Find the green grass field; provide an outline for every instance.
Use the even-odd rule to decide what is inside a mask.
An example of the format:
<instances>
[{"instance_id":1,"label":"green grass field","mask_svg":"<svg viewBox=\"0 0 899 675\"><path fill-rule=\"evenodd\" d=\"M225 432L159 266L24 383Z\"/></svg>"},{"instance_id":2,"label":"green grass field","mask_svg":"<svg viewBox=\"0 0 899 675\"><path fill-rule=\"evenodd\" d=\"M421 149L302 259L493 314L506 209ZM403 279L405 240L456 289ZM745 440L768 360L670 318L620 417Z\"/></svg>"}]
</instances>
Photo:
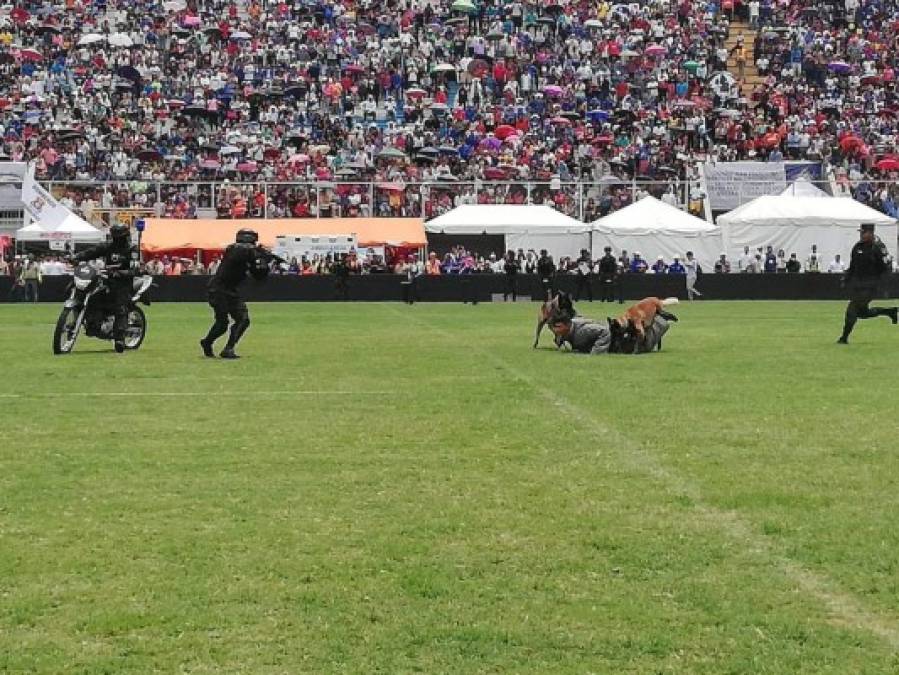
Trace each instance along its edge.
<instances>
[{"instance_id":1,"label":"green grass field","mask_svg":"<svg viewBox=\"0 0 899 675\"><path fill-rule=\"evenodd\" d=\"M108 344L84 338L70 357L52 357L49 340L58 306L0 306L2 437L0 448L0 672L83 673L474 673L896 673L899 669L899 443L895 400L899 329L883 319L860 323L850 347L837 346L843 303L708 303L682 305L660 355L591 357L569 354L530 349L536 305L255 304L239 362L203 360L196 344L211 319L205 305L155 305L148 310L150 332L142 350L117 357ZM584 304L583 313L601 317L609 306Z\"/></svg>"}]
</instances>

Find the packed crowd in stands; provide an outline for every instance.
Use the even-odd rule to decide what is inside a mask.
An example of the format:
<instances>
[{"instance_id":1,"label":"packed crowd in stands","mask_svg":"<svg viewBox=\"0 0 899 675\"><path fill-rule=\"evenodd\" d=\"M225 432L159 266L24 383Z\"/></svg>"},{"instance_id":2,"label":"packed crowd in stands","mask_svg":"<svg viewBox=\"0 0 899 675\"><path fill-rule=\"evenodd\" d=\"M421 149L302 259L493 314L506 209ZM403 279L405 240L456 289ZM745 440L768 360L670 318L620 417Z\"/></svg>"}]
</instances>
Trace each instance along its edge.
<instances>
[{"instance_id":1,"label":"packed crowd in stands","mask_svg":"<svg viewBox=\"0 0 899 675\"><path fill-rule=\"evenodd\" d=\"M573 0L554 2L458 0L323 0L307 2L196 0L25 0L9 5L0 22L0 127L3 155L13 160L36 159L41 179L87 181L68 195L78 209L145 206L165 215L189 217L211 207L229 217L329 215L437 215L462 202L548 203L575 217L578 182L588 183L596 213L626 205L634 196L627 185L631 178L653 179L658 197L692 182L700 161L791 158L819 160L833 169L846 190L885 211L896 210L896 187L874 181L893 178L899 166L895 151L899 7L894 0L752 0L734 5L731 0L658 0L627 4ZM725 46L735 19L759 29L754 39ZM767 80L753 89L739 80L749 59ZM91 181L117 181L118 189L97 191ZM311 183L315 185L259 187L262 182ZM230 182L212 198L212 183ZM157 193L151 181L169 182Z\"/></svg>"}]
</instances>

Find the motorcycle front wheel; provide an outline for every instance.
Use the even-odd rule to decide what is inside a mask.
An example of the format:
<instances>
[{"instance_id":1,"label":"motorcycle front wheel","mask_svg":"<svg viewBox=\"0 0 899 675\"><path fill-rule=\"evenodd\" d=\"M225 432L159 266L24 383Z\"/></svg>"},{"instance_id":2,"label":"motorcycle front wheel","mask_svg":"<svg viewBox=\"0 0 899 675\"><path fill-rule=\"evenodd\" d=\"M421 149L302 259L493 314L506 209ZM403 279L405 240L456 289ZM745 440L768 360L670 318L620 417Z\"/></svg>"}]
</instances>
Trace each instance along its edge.
<instances>
[{"instance_id":1,"label":"motorcycle front wheel","mask_svg":"<svg viewBox=\"0 0 899 675\"><path fill-rule=\"evenodd\" d=\"M77 339L80 328L79 317L80 309L65 307L61 311L54 330L52 347L54 354L67 354L71 352Z\"/></svg>"},{"instance_id":2,"label":"motorcycle front wheel","mask_svg":"<svg viewBox=\"0 0 899 675\"><path fill-rule=\"evenodd\" d=\"M128 324L125 333L125 337L124 341L126 349L135 350L140 347L145 337L147 325L145 315L141 308L134 306L129 310L128 317Z\"/></svg>"}]
</instances>

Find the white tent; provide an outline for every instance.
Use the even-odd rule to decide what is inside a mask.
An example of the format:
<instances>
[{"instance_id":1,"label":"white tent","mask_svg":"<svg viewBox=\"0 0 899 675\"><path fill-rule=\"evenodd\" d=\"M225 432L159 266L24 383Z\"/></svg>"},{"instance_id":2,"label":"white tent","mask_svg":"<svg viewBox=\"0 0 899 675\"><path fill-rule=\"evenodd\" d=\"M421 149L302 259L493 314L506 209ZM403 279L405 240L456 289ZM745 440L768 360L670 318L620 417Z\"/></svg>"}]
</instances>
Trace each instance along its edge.
<instances>
[{"instance_id":1,"label":"white tent","mask_svg":"<svg viewBox=\"0 0 899 675\"><path fill-rule=\"evenodd\" d=\"M89 243L100 242L105 239L104 233L88 223L75 214L70 212L58 225L47 227L41 222L36 222L18 230L16 234L16 240L26 242L62 240L78 243Z\"/></svg>"},{"instance_id":2,"label":"white tent","mask_svg":"<svg viewBox=\"0 0 899 675\"><path fill-rule=\"evenodd\" d=\"M819 188L805 176L801 176L786 187L780 194L782 196L805 197L815 197L822 198L831 196L826 192Z\"/></svg>"},{"instance_id":3,"label":"white tent","mask_svg":"<svg viewBox=\"0 0 899 675\"><path fill-rule=\"evenodd\" d=\"M686 252L691 251L705 269L710 271L723 249L720 228L650 196L648 196L593 223L593 258L601 257L604 246L610 246L617 252L623 249L630 253L637 252L651 264L660 254L669 264L675 255L683 260Z\"/></svg>"},{"instance_id":4,"label":"white tent","mask_svg":"<svg viewBox=\"0 0 899 675\"><path fill-rule=\"evenodd\" d=\"M724 234L726 249L732 260L736 260L747 245L752 252L758 247L772 246L775 251L783 249L787 256L795 252L804 265L813 244L817 245L824 270L837 253L847 262L849 252L858 238L858 229L861 223L875 223L877 233L895 258L897 245L897 225L894 219L850 198L835 198L776 196L761 196L717 218Z\"/></svg>"},{"instance_id":5,"label":"white tent","mask_svg":"<svg viewBox=\"0 0 899 675\"><path fill-rule=\"evenodd\" d=\"M580 250L590 247L590 227L545 205L462 205L425 223L426 232L453 235L472 235L483 234L504 235L506 249L547 249L552 256L578 255Z\"/></svg>"}]
</instances>

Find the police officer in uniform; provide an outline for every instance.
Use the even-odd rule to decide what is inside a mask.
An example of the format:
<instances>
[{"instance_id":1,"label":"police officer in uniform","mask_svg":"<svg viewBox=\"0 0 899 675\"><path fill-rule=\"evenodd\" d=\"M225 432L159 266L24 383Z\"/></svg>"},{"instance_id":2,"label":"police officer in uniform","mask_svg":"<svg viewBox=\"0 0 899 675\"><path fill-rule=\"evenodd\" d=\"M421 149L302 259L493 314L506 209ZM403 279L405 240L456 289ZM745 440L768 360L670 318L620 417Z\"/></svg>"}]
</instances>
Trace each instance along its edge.
<instances>
[{"instance_id":1,"label":"police officer in uniform","mask_svg":"<svg viewBox=\"0 0 899 675\"><path fill-rule=\"evenodd\" d=\"M604 249L604 254L598 263L598 270L601 287L601 301L614 302L615 290L616 286L618 287L619 302L623 302L618 281L618 264L616 259L612 254L612 247L607 245Z\"/></svg>"},{"instance_id":2,"label":"police officer in uniform","mask_svg":"<svg viewBox=\"0 0 899 675\"><path fill-rule=\"evenodd\" d=\"M237 232L235 243L227 247L217 271L209 283L209 303L214 312L214 322L205 338L199 341L205 357L214 358L213 346L215 341L229 329L229 315L232 321L228 342L219 357L226 359L235 359L240 357L233 351L241 337L250 325L249 313L245 303L238 293L238 287L246 278L248 274L257 280L265 280L269 271L269 262L274 259L280 260L258 244L258 233L250 229L242 229Z\"/></svg>"},{"instance_id":3,"label":"police officer in uniform","mask_svg":"<svg viewBox=\"0 0 899 675\"><path fill-rule=\"evenodd\" d=\"M843 332L837 343L848 344L848 338L857 320L881 316L888 316L893 324L897 323L898 307L868 307L879 291L881 280L891 267L888 250L881 240L874 234L875 224L865 223L860 226L860 240L852 248L849 267L843 278L844 283L849 287L850 300L846 310Z\"/></svg>"},{"instance_id":4,"label":"police officer in uniform","mask_svg":"<svg viewBox=\"0 0 899 675\"><path fill-rule=\"evenodd\" d=\"M558 342L568 342L575 352L590 354L594 355L607 353L614 350L612 336L608 323L581 316L575 316L569 320L558 323L552 328Z\"/></svg>"},{"instance_id":5,"label":"police officer in uniform","mask_svg":"<svg viewBox=\"0 0 899 675\"><path fill-rule=\"evenodd\" d=\"M544 300L549 300L552 298L554 281L554 276L556 269L553 258L549 256L546 249L540 250L540 256L537 262L537 273L540 280L541 287L544 295Z\"/></svg>"},{"instance_id":6,"label":"police officer in uniform","mask_svg":"<svg viewBox=\"0 0 899 675\"><path fill-rule=\"evenodd\" d=\"M114 316L113 335L115 351L121 353L125 351L124 339L128 320L128 307L133 290L133 278L140 266L140 256L138 247L131 244L130 229L127 225L118 223L109 228L110 241L86 250L74 257L74 262L82 262L102 258L107 275L108 301L112 308Z\"/></svg>"}]
</instances>

